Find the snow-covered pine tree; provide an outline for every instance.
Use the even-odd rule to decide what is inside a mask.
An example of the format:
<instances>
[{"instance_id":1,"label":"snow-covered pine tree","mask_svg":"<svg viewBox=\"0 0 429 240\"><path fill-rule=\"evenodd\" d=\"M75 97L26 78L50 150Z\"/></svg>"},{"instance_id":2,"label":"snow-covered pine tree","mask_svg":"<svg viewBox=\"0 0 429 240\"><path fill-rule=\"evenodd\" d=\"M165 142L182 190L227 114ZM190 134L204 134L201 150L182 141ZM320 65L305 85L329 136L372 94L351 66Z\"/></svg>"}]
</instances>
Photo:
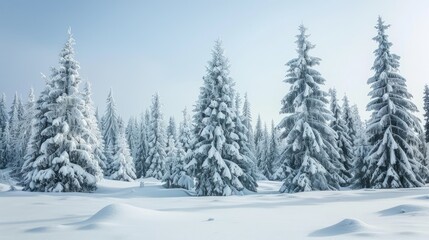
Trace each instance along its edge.
<instances>
[{"instance_id":1,"label":"snow-covered pine tree","mask_svg":"<svg viewBox=\"0 0 429 240\"><path fill-rule=\"evenodd\" d=\"M96 190L97 177L101 170L92 153L91 145L84 138L91 133L84 118L85 104L79 91L80 77L78 72L79 64L74 58L74 40L69 29L69 37L60 55L59 68L53 71L52 79L47 83L47 87L38 100L29 150L23 168L25 174L24 185L24 190L32 191L63 192L89 192Z\"/></svg>"},{"instance_id":2,"label":"snow-covered pine tree","mask_svg":"<svg viewBox=\"0 0 429 240\"><path fill-rule=\"evenodd\" d=\"M177 130L174 118L170 116L169 123L167 126L166 133L167 138L166 151L165 149L166 155L164 167L164 173L163 180L165 183L165 187L169 188L172 187L172 177L173 167L179 159L180 157L180 152L179 154L180 148L178 147L177 138Z\"/></svg>"},{"instance_id":3,"label":"snow-covered pine tree","mask_svg":"<svg viewBox=\"0 0 429 240\"><path fill-rule=\"evenodd\" d=\"M260 114L258 114L257 122L255 127L254 142L255 146L257 146L260 141L262 137L263 133L262 123Z\"/></svg>"},{"instance_id":4,"label":"snow-covered pine tree","mask_svg":"<svg viewBox=\"0 0 429 240\"><path fill-rule=\"evenodd\" d=\"M102 127L102 134L105 148L104 152L106 157L106 164L107 168L103 175L110 176L111 173L109 167L113 160L114 150L116 143L118 140L117 138L119 134L119 117L117 114L116 105L112 94L112 90L110 90L106 101L106 107L104 115L103 114L101 123Z\"/></svg>"},{"instance_id":5,"label":"snow-covered pine tree","mask_svg":"<svg viewBox=\"0 0 429 240\"><path fill-rule=\"evenodd\" d=\"M251 146L253 143L249 142L248 135L249 135L247 127L243 123L244 118L240 112L241 104L241 100L239 94L236 94L235 99L235 103L232 108L235 108L236 119L235 120L235 131L239 138L237 142L239 146L239 152L243 158L238 164L244 171L243 175L239 177L239 179L245 188L252 191L256 191L257 186L256 179L258 179L260 174L257 168L255 156Z\"/></svg>"},{"instance_id":6,"label":"snow-covered pine tree","mask_svg":"<svg viewBox=\"0 0 429 240\"><path fill-rule=\"evenodd\" d=\"M128 122L125 132L128 145L132 156L134 160L137 159L139 143L140 139L139 132L139 124L137 118L133 117L131 117Z\"/></svg>"},{"instance_id":7,"label":"snow-covered pine tree","mask_svg":"<svg viewBox=\"0 0 429 240\"><path fill-rule=\"evenodd\" d=\"M367 129L368 141L372 148L368 154L368 170L371 175L369 186L364 187L381 188L396 188L419 187L424 185L424 180L426 176L421 175L422 170L427 171L420 162L422 155L418 148L420 141L417 135L422 132L418 118L412 114L417 111L417 107L411 101L412 95L407 91L406 80L398 73L399 63L399 56L391 53L390 48L393 44L388 41L388 37L385 32L390 26L384 24L383 20L379 16L376 28L378 32L376 37L372 38L378 43L378 48L374 51L376 58L372 68L375 72L374 76L369 79L368 82L372 89L369 94L371 99L367 106L367 111L373 111Z\"/></svg>"},{"instance_id":8,"label":"snow-covered pine tree","mask_svg":"<svg viewBox=\"0 0 429 240\"><path fill-rule=\"evenodd\" d=\"M117 141L113 154L113 160L110 164L109 168L110 172L110 178L115 180L128 181L132 181L136 179L135 169L134 162L131 156L129 148L126 140L124 127L121 124L118 132Z\"/></svg>"},{"instance_id":9,"label":"snow-covered pine tree","mask_svg":"<svg viewBox=\"0 0 429 240\"><path fill-rule=\"evenodd\" d=\"M350 182L350 187L354 189L358 189L363 188L370 186L370 179L371 177L368 170L368 166L369 166L367 157L370 147L368 144L365 131L360 131L362 132L357 132L357 135L355 141L354 153L353 166L353 176Z\"/></svg>"},{"instance_id":10,"label":"snow-covered pine tree","mask_svg":"<svg viewBox=\"0 0 429 240\"><path fill-rule=\"evenodd\" d=\"M343 113L338 103L336 90L331 88L330 93L331 98L330 109L333 114L334 119L330 123L330 127L337 133L336 142L338 148L338 152L340 156L341 167L339 168L340 172L340 176L346 181L341 183L342 186L347 186L352 176L352 164L354 156L353 150L352 139L348 134L349 130L347 124L343 119Z\"/></svg>"},{"instance_id":11,"label":"snow-covered pine tree","mask_svg":"<svg viewBox=\"0 0 429 240\"><path fill-rule=\"evenodd\" d=\"M169 181L166 187L174 188L178 188L191 189L194 187L194 182L193 178L188 175L186 170L185 163L185 155L189 150L191 146L192 136L192 132L191 127L190 118L187 112L186 107L183 112L183 121L180 125L178 140L179 149L178 150L178 154L176 160L172 163L171 170L171 174L169 174ZM172 152L171 150L167 150L167 152Z\"/></svg>"},{"instance_id":12,"label":"snow-covered pine tree","mask_svg":"<svg viewBox=\"0 0 429 240\"><path fill-rule=\"evenodd\" d=\"M165 161L166 155L166 142L167 140L165 135L166 133L164 128L163 117L161 110L161 105L158 93L153 96L152 102L150 119L149 132L149 152L145 162L146 168L146 172L145 177L153 177L157 179L162 179L164 174Z\"/></svg>"},{"instance_id":13,"label":"snow-covered pine tree","mask_svg":"<svg viewBox=\"0 0 429 240\"><path fill-rule=\"evenodd\" d=\"M19 178L20 178L21 171L23 164L25 160L25 156L27 152L27 147L29 143L31 137L32 129L32 122L35 115L35 107L36 101L33 89L31 87L28 97L27 103L25 104L22 119L20 122L19 138L18 145L19 143L18 149L19 147L19 154L14 165L15 170L11 174Z\"/></svg>"},{"instance_id":14,"label":"snow-covered pine tree","mask_svg":"<svg viewBox=\"0 0 429 240\"><path fill-rule=\"evenodd\" d=\"M82 95L85 102L85 108L83 113L88 127L90 130L90 135L86 136L86 140L91 146L92 151L95 159L103 171L106 171L107 167L106 162L107 164L107 159L104 153L105 147L104 142L96 115L93 101L92 100L91 84L88 82L86 82ZM103 179L103 174L102 171L98 177L99 179Z\"/></svg>"},{"instance_id":15,"label":"snow-covered pine tree","mask_svg":"<svg viewBox=\"0 0 429 240\"><path fill-rule=\"evenodd\" d=\"M191 147L193 135L192 134L192 125L189 114L188 115L187 108L186 108L182 111L183 117L183 119L180 125L179 134L178 140L180 145L183 150L184 154L185 152L186 154Z\"/></svg>"},{"instance_id":16,"label":"snow-covered pine tree","mask_svg":"<svg viewBox=\"0 0 429 240\"><path fill-rule=\"evenodd\" d=\"M272 179L273 171L273 162L271 162L269 157L270 143L270 137L268 131L268 129L266 123L264 125L262 136L259 141L259 143L257 147L260 149L260 158L258 163L259 163L258 167L262 174L266 179Z\"/></svg>"},{"instance_id":17,"label":"snow-covered pine tree","mask_svg":"<svg viewBox=\"0 0 429 240\"><path fill-rule=\"evenodd\" d=\"M255 143L253 131L252 120L251 108L247 93L246 93L244 97L243 109L241 118L242 120L242 122L247 129L247 135L248 141L251 145L250 146L253 153L255 156ZM256 157L254 160L256 161Z\"/></svg>"},{"instance_id":18,"label":"snow-covered pine tree","mask_svg":"<svg viewBox=\"0 0 429 240\"><path fill-rule=\"evenodd\" d=\"M272 180L280 180L284 179L285 175L284 174L282 178L279 178L276 174L280 164L279 163L280 157L279 159L280 151L280 146L278 133L278 129L275 127L274 120L272 120L271 125L271 130L269 138L269 147L267 157L268 161L271 165L271 171L272 173L269 179Z\"/></svg>"},{"instance_id":19,"label":"snow-covered pine tree","mask_svg":"<svg viewBox=\"0 0 429 240\"><path fill-rule=\"evenodd\" d=\"M353 140L356 139L357 132L356 125L359 124L355 122L355 119L353 114L352 109L349 103L348 97L345 95L343 98L342 112L342 116L341 116L346 125L347 129L347 133L350 138L352 141L352 146L354 146Z\"/></svg>"},{"instance_id":20,"label":"snow-covered pine tree","mask_svg":"<svg viewBox=\"0 0 429 240\"><path fill-rule=\"evenodd\" d=\"M315 46L307 40L306 29L302 24L299 28L300 33L297 37L297 49L298 57L288 62L287 65L289 68L285 82L291 84L290 90L287 95L283 98L281 113L287 114L279 124L279 128L283 130L281 136L286 142L286 148L281 156L282 166L285 172L289 172L279 192L296 192L318 190L334 190L339 189L339 183L344 181L339 175L338 166L342 165L338 162L339 156L335 142L336 134L334 130L328 126L328 121L333 120L332 114L327 108L327 93L320 88L324 84L325 80L313 67L319 64L320 58L312 57L307 53Z\"/></svg>"},{"instance_id":21,"label":"snow-covered pine tree","mask_svg":"<svg viewBox=\"0 0 429 240\"><path fill-rule=\"evenodd\" d=\"M117 113L115 101L110 90L107 100L107 104L102 124L103 128L103 136L105 147L105 155L107 159L105 175L114 180L133 181L136 177L134 163L130 153L130 151L126 141L125 130L122 121Z\"/></svg>"},{"instance_id":22,"label":"snow-covered pine tree","mask_svg":"<svg viewBox=\"0 0 429 240\"><path fill-rule=\"evenodd\" d=\"M7 152L6 159L7 157L7 166L15 169L18 165L18 160L20 156L20 136L21 126L22 110L20 106L20 101L19 97L17 93L15 93L14 99L12 103L10 112L9 113L9 130L10 138L8 138L9 143L8 144L10 148Z\"/></svg>"},{"instance_id":23,"label":"snow-covered pine tree","mask_svg":"<svg viewBox=\"0 0 429 240\"><path fill-rule=\"evenodd\" d=\"M425 138L425 142L428 143L429 141L429 89L428 85L425 85L424 90L423 102L424 118L424 124Z\"/></svg>"},{"instance_id":24,"label":"snow-covered pine tree","mask_svg":"<svg viewBox=\"0 0 429 240\"><path fill-rule=\"evenodd\" d=\"M0 100L0 128L3 132L4 131L6 124L9 120L8 114L6 110L6 97L4 93L2 93Z\"/></svg>"},{"instance_id":25,"label":"snow-covered pine tree","mask_svg":"<svg viewBox=\"0 0 429 240\"><path fill-rule=\"evenodd\" d=\"M245 172L239 165L243 163L243 157L239 151L238 136L235 130L235 118L237 117L233 108L234 94L233 85L233 81L229 76L229 66L226 57L224 56L220 41L217 41L212 52L212 59L208 64L206 76L204 78L204 84L201 89L198 101L196 105L194 119L194 127L195 139L192 146L192 159L188 165L191 167L193 173L197 180L196 189L197 194L205 196L241 194L244 187L240 179Z\"/></svg>"},{"instance_id":26,"label":"snow-covered pine tree","mask_svg":"<svg viewBox=\"0 0 429 240\"><path fill-rule=\"evenodd\" d=\"M137 131L138 131L138 140L136 157L134 160L136 168L136 174L138 178L145 176L146 169L145 166L145 161L148 155L149 150L148 139L148 129L147 125L149 125L149 114L146 110L146 114L141 114L140 120Z\"/></svg>"},{"instance_id":27,"label":"snow-covered pine tree","mask_svg":"<svg viewBox=\"0 0 429 240\"><path fill-rule=\"evenodd\" d=\"M6 97L4 93L1 95L0 102L0 169L5 168L7 163L6 156L6 144L8 140L7 141L5 137L4 136L6 125L9 120L8 114L6 110Z\"/></svg>"}]
</instances>

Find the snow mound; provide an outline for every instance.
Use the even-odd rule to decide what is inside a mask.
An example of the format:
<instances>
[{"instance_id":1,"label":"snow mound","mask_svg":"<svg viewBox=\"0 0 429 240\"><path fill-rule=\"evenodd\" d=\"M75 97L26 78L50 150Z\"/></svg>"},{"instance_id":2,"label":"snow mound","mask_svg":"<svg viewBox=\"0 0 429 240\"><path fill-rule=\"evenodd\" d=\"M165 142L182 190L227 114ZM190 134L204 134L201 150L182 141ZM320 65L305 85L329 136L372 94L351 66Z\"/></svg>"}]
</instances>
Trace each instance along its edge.
<instances>
[{"instance_id":1,"label":"snow mound","mask_svg":"<svg viewBox=\"0 0 429 240\"><path fill-rule=\"evenodd\" d=\"M148 219L153 219L162 214L162 213L154 210L150 210L136 207L126 204L111 204L106 206L97 212L86 220L79 222L68 224L66 226L74 226L80 229L85 230L92 230L107 227L123 225L131 225L140 221Z\"/></svg>"},{"instance_id":2,"label":"snow mound","mask_svg":"<svg viewBox=\"0 0 429 240\"><path fill-rule=\"evenodd\" d=\"M323 237L340 235L345 234L349 234L353 233L359 235L366 236L371 235L371 233L374 228L374 227L367 224L357 219L345 219L331 226L317 230L309 234L309 236L314 237Z\"/></svg>"},{"instance_id":3,"label":"snow mound","mask_svg":"<svg viewBox=\"0 0 429 240\"><path fill-rule=\"evenodd\" d=\"M404 214L409 214L413 215L422 214L426 214L429 212L429 208L427 206L419 205L408 204L404 204L402 205L398 205L394 207L383 210L378 212L381 216L392 216Z\"/></svg>"}]
</instances>

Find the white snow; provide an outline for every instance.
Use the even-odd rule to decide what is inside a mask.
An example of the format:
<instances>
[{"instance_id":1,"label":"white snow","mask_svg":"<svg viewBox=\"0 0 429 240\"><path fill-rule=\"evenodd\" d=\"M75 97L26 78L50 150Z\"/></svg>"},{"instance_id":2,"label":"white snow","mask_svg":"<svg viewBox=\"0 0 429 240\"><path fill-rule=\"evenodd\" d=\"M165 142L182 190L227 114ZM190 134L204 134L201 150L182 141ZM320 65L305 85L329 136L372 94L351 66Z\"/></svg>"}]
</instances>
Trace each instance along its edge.
<instances>
[{"instance_id":1,"label":"white snow","mask_svg":"<svg viewBox=\"0 0 429 240\"><path fill-rule=\"evenodd\" d=\"M0 184L0 231L2 240L39 239L47 240L90 239L174 239L181 240L222 239L222 240L301 239L429 239L429 187L409 189L379 190L351 190L281 194L277 192L282 182L259 181L258 193L246 192L245 196L215 197L195 197L193 192L181 189L167 189L162 187L160 182L152 177L132 182L102 180L97 191L93 193L37 193L18 191L9 191L8 184ZM144 186L140 188L140 181L144 181Z\"/></svg>"}]
</instances>

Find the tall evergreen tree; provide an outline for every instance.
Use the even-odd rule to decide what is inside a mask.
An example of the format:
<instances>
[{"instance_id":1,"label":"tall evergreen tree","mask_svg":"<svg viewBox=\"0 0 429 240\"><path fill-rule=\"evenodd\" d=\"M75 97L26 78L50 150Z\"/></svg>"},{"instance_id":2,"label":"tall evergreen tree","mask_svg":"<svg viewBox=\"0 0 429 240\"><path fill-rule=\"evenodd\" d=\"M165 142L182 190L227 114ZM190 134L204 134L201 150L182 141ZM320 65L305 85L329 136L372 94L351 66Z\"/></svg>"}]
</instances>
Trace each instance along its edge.
<instances>
[{"instance_id":1,"label":"tall evergreen tree","mask_svg":"<svg viewBox=\"0 0 429 240\"><path fill-rule=\"evenodd\" d=\"M348 134L349 130L347 124L343 118L343 113L338 103L337 97L335 88L330 90L331 100L330 109L333 114L334 119L330 123L330 127L337 133L336 141L340 158L341 165L339 169L340 171L340 175L345 181L340 183L343 186L347 186L352 176L352 164L354 156L353 150L352 139Z\"/></svg>"},{"instance_id":2,"label":"tall evergreen tree","mask_svg":"<svg viewBox=\"0 0 429 240\"><path fill-rule=\"evenodd\" d=\"M102 170L105 171L107 170L107 159L104 153L105 148L104 144L104 140L102 136L97 117L95 111L94 104L92 100L91 84L88 82L86 82L82 95L85 103L85 109L83 113L85 120L90 131L90 135L86 136L86 140L91 146L92 152L96 161L97 161ZM103 176L103 173L100 173L97 177L101 180Z\"/></svg>"},{"instance_id":3,"label":"tall evergreen tree","mask_svg":"<svg viewBox=\"0 0 429 240\"><path fill-rule=\"evenodd\" d=\"M200 92L199 99L196 105L194 120L195 129L194 127L195 139L192 146L192 159L190 165L197 180L196 189L197 194L207 196L241 194L244 186L240 179L245 174L249 174L239 166L245 164L243 157L239 150L239 137L236 131L235 124L237 116L233 107L234 96L233 81L229 76L229 65L219 41L217 41L212 52L212 59L208 64L206 76L204 78L204 84Z\"/></svg>"},{"instance_id":4,"label":"tall evergreen tree","mask_svg":"<svg viewBox=\"0 0 429 240\"><path fill-rule=\"evenodd\" d=\"M165 179L166 183L165 186L172 188L179 188L192 189L194 186L194 182L193 178L188 175L186 170L185 155L190 150L192 138L192 134L191 125L188 114L186 108L185 108L183 112L183 121L180 125L178 140L178 147L176 156L173 155L174 159L172 162L169 173L166 175L169 176ZM170 147L167 147L167 159L174 151L168 149ZM173 138L169 136L169 141L173 140ZM169 143L169 146L173 146L173 144ZM173 132L172 130L167 132ZM174 135L170 133L170 136Z\"/></svg>"},{"instance_id":5,"label":"tall evergreen tree","mask_svg":"<svg viewBox=\"0 0 429 240\"><path fill-rule=\"evenodd\" d=\"M9 120L8 118L8 114L6 110L6 97L4 93L1 95L0 102L0 169L5 168L7 163L6 156L6 144L8 140L6 140L5 135L4 137L6 125Z\"/></svg>"},{"instance_id":6,"label":"tall evergreen tree","mask_svg":"<svg viewBox=\"0 0 429 240\"><path fill-rule=\"evenodd\" d=\"M78 72L79 64L74 58L74 40L69 30L69 37L60 55L59 68L53 71L52 80L48 82L47 87L39 99L36 109L36 115L30 142L30 146L23 168L24 174L24 190L34 191L75 192L88 192L96 189L97 176L100 174L101 170L92 153L90 144L86 141L85 136L91 134L84 117L85 104L79 91L79 84L81 80Z\"/></svg>"},{"instance_id":7,"label":"tall evergreen tree","mask_svg":"<svg viewBox=\"0 0 429 240\"><path fill-rule=\"evenodd\" d=\"M257 146L261 139L263 135L263 131L261 118L259 114L257 120L257 121L255 129L254 140L255 146Z\"/></svg>"},{"instance_id":8,"label":"tall evergreen tree","mask_svg":"<svg viewBox=\"0 0 429 240\"><path fill-rule=\"evenodd\" d=\"M267 125L265 124L264 123L264 128L262 136L258 146L260 150L259 168L261 172L265 177L267 179L272 179L273 171L273 163L269 157L270 143L270 137L268 131Z\"/></svg>"},{"instance_id":9,"label":"tall evergreen tree","mask_svg":"<svg viewBox=\"0 0 429 240\"><path fill-rule=\"evenodd\" d=\"M378 32L374 39L378 44L378 48L374 51L376 58L372 68L375 72L374 76L368 80L372 90L369 94L371 99L367 106L367 110L372 111L371 118L368 125L367 132L369 143L372 147L368 155L368 170L371 176L368 187L379 188L419 187L424 185L424 177L420 173L423 171L427 172L420 162L422 155L418 148L420 141L417 134L422 132L418 118L412 114L417 111L416 107L411 101L412 95L407 91L406 80L398 73L399 63L399 56L391 53L390 48L393 44L388 41L388 37L385 32L390 26L384 24L383 20L379 16L376 28Z\"/></svg>"},{"instance_id":10,"label":"tall evergreen tree","mask_svg":"<svg viewBox=\"0 0 429 240\"><path fill-rule=\"evenodd\" d=\"M272 119L271 126L271 130L269 138L269 145L267 157L267 162L269 162L271 166L270 165L271 173L272 173L269 179L272 180L280 180L278 179L280 178L276 177L276 173L279 167L280 144L279 141L278 132L277 128L276 128L273 120Z\"/></svg>"},{"instance_id":11,"label":"tall evergreen tree","mask_svg":"<svg viewBox=\"0 0 429 240\"><path fill-rule=\"evenodd\" d=\"M239 152L243 158L238 164L244 171L243 175L239 177L239 179L245 188L252 191L256 191L257 186L256 179L258 179L260 174L257 168L255 156L252 150L252 146L253 142L250 142L248 138L249 134L249 130L247 128L243 123L244 116L240 112L241 104L241 100L239 94L236 94L235 99L235 103L233 106L236 112L235 113L236 117L235 122L235 131L239 138L237 142L239 146Z\"/></svg>"},{"instance_id":12,"label":"tall evergreen tree","mask_svg":"<svg viewBox=\"0 0 429 240\"><path fill-rule=\"evenodd\" d=\"M300 33L297 37L297 49L298 57L293 59L286 64L289 68L285 82L291 84L290 90L287 95L283 98L281 113L287 114L278 126L283 130L281 138L285 139L287 146L281 157L283 164L282 168L290 171L285 180L279 192L294 192L318 190L334 190L339 189L339 183L343 181L339 174L339 156L335 142L336 134L334 130L328 126L328 121L333 120L332 114L327 108L327 93L323 91L320 87L324 84L325 80L313 67L319 64L320 58L312 57L307 53L315 46L307 40L306 29L302 24L299 28Z\"/></svg>"},{"instance_id":13,"label":"tall evergreen tree","mask_svg":"<svg viewBox=\"0 0 429 240\"><path fill-rule=\"evenodd\" d=\"M255 143L253 131L252 120L251 108L247 93L246 93L244 97L243 109L242 114L242 122L247 129L247 137L250 144L251 150L255 155Z\"/></svg>"},{"instance_id":14,"label":"tall evergreen tree","mask_svg":"<svg viewBox=\"0 0 429 240\"><path fill-rule=\"evenodd\" d=\"M133 181L136 177L134 163L130 153L129 147L126 140L124 124L117 113L115 101L112 95L112 91L110 91L107 100L107 105L105 113L103 117L103 137L105 144L105 153L107 160L107 167L105 175L114 180L129 181Z\"/></svg>"},{"instance_id":15,"label":"tall evergreen tree","mask_svg":"<svg viewBox=\"0 0 429 240\"><path fill-rule=\"evenodd\" d=\"M134 159L136 168L136 174L138 178L145 176L146 169L145 166L145 162L149 152L148 135L149 116L148 112L146 112L146 114L141 113L141 116L138 128L138 144L137 149L136 158Z\"/></svg>"},{"instance_id":16,"label":"tall evergreen tree","mask_svg":"<svg viewBox=\"0 0 429 240\"><path fill-rule=\"evenodd\" d=\"M20 106L20 99L17 93L15 93L14 99L12 103L10 112L9 113L9 126L8 133L11 136L6 140L10 142L8 144L10 148L6 153L6 158L8 163L7 165L8 167L17 168L20 155L20 139L21 125L22 113L23 111Z\"/></svg>"},{"instance_id":17,"label":"tall evergreen tree","mask_svg":"<svg viewBox=\"0 0 429 240\"><path fill-rule=\"evenodd\" d=\"M22 119L19 124L20 126L19 134L17 144L18 144L17 148L19 149L17 158L14 164L15 169L12 174L20 178L21 171L27 151L27 147L29 143L31 137L32 129L32 122L35 115L35 107L36 101L33 89L31 87L27 102L24 107Z\"/></svg>"},{"instance_id":18,"label":"tall evergreen tree","mask_svg":"<svg viewBox=\"0 0 429 240\"><path fill-rule=\"evenodd\" d=\"M0 102L0 128L3 132L5 129L6 122L10 121L9 120L8 114L6 110L6 97L4 93L1 95Z\"/></svg>"},{"instance_id":19,"label":"tall evergreen tree","mask_svg":"<svg viewBox=\"0 0 429 240\"><path fill-rule=\"evenodd\" d=\"M428 85L425 85L424 90L423 102L424 118L424 124L425 138L425 142L429 142L429 89Z\"/></svg>"},{"instance_id":20,"label":"tall evergreen tree","mask_svg":"<svg viewBox=\"0 0 429 240\"><path fill-rule=\"evenodd\" d=\"M354 146L353 139L356 139L357 133L356 124L357 126L356 120L354 117L354 112L353 114L352 109L349 103L348 97L345 95L343 98L342 112L342 116L341 116L346 125L347 129L347 134L350 138L352 141L351 140L352 147Z\"/></svg>"},{"instance_id":21,"label":"tall evergreen tree","mask_svg":"<svg viewBox=\"0 0 429 240\"><path fill-rule=\"evenodd\" d=\"M164 174L165 161L166 155L166 134L163 121L163 116L161 112L161 105L159 95L155 94L153 97L152 102L150 119L149 134L149 154L145 162L147 168L145 177L153 177L157 179L162 179Z\"/></svg>"}]
</instances>

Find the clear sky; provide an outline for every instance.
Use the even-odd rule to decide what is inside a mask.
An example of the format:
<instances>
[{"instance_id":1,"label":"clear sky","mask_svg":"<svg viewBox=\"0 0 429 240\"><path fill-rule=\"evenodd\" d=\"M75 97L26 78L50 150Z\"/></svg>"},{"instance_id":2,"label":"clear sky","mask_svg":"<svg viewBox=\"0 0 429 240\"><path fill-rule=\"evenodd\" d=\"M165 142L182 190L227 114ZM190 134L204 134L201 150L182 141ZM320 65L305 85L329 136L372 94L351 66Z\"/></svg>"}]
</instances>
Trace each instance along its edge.
<instances>
[{"instance_id":1,"label":"clear sky","mask_svg":"<svg viewBox=\"0 0 429 240\"><path fill-rule=\"evenodd\" d=\"M401 56L401 73L408 81L409 90L414 96L414 102L422 109L422 93L424 84L429 82L427 71L429 64L429 1L362 0L270 1L233 1L229 0L211 1L94 1L81 0L67 1L43 0L35 1L5 0L0 2L0 92L6 92L8 104L17 90L25 99L31 85L38 92L44 87L39 73L49 74L49 67L57 65L59 53L67 37L67 28L71 26L76 42L76 58L81 64L81 76L93 84L93 99L103 112L108 90L112 88L119 112L125 118L138 114L150 106L152 93L159 92L165 117L172 115L179 119L181 111L186 105L190 109L196 101L210 53L216 39L221 38L231 65L231 76L236 82L236 89L242 93L247 92L251 101L254 120L259 112L264 121L279 120L280 101L290 88L282 82L287 69L284 64L295 56L295 37L302 22L309 29L310 39L316 46L311 55L322 58L321 65L317 68L327 80L325 89L336 87L340 97L346 92L352 102L358 104L362 117L368 117L365 107L369 100L367 80L372 74L371 70L376 44L372 39L376 34L375 26L378 14L382 16L386 22L392 25L388 33L393 44L392 51Z\"/></svg>"}]
</instances>

